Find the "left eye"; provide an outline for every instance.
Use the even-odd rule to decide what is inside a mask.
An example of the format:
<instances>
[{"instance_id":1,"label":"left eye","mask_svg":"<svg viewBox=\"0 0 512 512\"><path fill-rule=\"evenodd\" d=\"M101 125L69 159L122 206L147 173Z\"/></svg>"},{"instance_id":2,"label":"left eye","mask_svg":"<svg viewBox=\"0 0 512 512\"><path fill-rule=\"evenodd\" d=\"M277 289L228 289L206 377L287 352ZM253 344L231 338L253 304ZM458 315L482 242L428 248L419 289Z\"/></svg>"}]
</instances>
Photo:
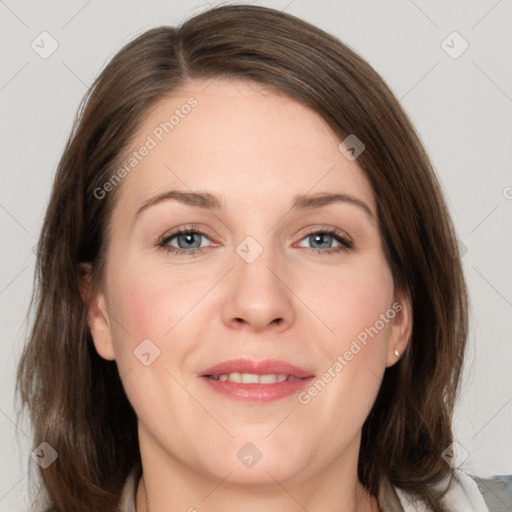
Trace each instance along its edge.
<instances>
[{"instance_id":1,"label":"left eye","mask_svg":"<svg viewBox=\"0 0 512 512\"><path fill-rule=\"evenodd\" d=\"M314 253L329 253L350 250L353 246L352 242L337 231L329 230L323 230L312 232L304 236L301 240L308 240L312 247L299 246ZM209 237L203 232L196 230L189 230L187 231L177 231L163 238L158 244L160 247L165 248L168 252L172 252L176 254L192 254L207 247L201 244L201 236L209 240ZM336 247L332 247L333 239L339 245ZM176 239L177 247L171 243ZM318 244L318 248L313 246Z\"/></svg>"},{"instance_id":2,"label":"left eye","mask_svg":"<svg viewBox=\"0 0 512 512\"><path fill-rule=\"evenodd\" d=\"M198 231L180 231L166 237L162 242L161 245L169 248L178 249L196 249L201 248L201 244L199 241L199 247L197 244L198 239L202 236L208 238L205 234ZM175 238L178 242L178 247L167 245Z\"/></svg>"},{"instance_id":3,"label":"left eye","mask_svg":"<svg viewBox=\"0 0 512 512\"><path fill-rule=\"evenodd\" d=\"M333 240L340 244L346 248L350 248L351 246L347 239L341 236L329 231L320 231L306 235L303 239L308 239L310 242L310 244L317 244L322 247L309 247L312 248L331 249L332 247Z\"/></svg>"}]
</instances>

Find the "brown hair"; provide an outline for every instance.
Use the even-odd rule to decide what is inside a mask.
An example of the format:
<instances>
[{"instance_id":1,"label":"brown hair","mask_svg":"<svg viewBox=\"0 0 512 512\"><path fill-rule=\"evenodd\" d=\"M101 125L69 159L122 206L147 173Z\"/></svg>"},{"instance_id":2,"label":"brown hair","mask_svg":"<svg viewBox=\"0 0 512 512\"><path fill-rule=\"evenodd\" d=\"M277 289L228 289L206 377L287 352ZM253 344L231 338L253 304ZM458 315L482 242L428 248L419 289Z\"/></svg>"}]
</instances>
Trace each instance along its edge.
<instances>
[{"instance_id":1,"label":"brown hair","mask_svg":"<svg viewBox=\"0 0 512 512\"><path fill-rule=\"evenodd\" d=\"M177 28L163 27L148 30L120 50L103 70L83 100L58 168L39 241L34 291L31 306L36 312L29 339L18 366L17 389L34 427L34 447L46 440L58 453L57 461L40 472L49 498L47 512L115 510L124 481L134 465L140 463L136 416L125 394L115 362L102 359L95 350L87 322L87 305L79 291L80 264L91 263L95 282L101 282L108 239L109 218L120 186L99 201L93 192L115 173L132 136L154 104L192 79L221 77L256 81L305 104L320 115L341 140L354 133L367 147L357 161L372 185L376 197L381 235L396 287L407 292L413 307L413 329L409 345L399 362L386 369L379 394L363 427L358 473L362 484L377 498L390 483L421 498L436 512L445 512L441 494L430 485L455 473L440 455L453 441L451 426L454 404L459 391L467 332L467 295L454 229L435 173L414 129L392 92L369 64L338 39L293 16L272 9L246 5L230 5L211 9L192 18Z\"/></svg>"}]
</instances>

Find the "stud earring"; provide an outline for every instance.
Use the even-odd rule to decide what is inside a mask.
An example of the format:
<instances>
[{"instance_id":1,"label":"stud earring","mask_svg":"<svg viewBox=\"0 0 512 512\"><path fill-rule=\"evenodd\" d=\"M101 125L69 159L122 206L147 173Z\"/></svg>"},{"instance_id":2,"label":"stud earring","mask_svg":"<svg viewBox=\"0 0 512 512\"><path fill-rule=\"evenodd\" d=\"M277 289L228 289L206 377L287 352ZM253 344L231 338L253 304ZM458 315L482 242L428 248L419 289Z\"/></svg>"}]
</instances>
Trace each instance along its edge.
<instances>
[{"instance_id":1,"label":"stud earring","mask_svg":"<svg viewBox=\"0 0 512 512\"><path fill-rule=\"evenodd\" d=\"M400 355L399 351L396 349L394 351L395 356L399 357Z\"/></svg>"}]
</instances>

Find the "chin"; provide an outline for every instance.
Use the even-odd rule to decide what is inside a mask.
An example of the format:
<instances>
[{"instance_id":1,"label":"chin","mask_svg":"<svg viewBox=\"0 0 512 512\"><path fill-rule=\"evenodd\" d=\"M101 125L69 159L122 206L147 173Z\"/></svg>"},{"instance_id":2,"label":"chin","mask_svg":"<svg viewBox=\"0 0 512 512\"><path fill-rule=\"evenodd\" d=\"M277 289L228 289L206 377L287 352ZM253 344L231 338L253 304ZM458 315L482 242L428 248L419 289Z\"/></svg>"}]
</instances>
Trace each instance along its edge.
<instances>
[{"instance_id":1,"label":"chin","mask_svg":"<svg viewBox=\"0 0 512 512\"><path fill-rule=\"evenodd\" d=\"M295 478L302 469L295 464L290 464L290 461L278 456L274 456L264 462L263 458L253 466L249 468L245 467L241 464L230 465L226 464L226 472L221 475L216 474L216 479L220 478L224 479L229 474L223 485L227 484L234 487L254 488L262 491L267 490L275 489L277 481L280 483ZM216 473L220 473L218 467Z\"/></svg>"}]
</instances>

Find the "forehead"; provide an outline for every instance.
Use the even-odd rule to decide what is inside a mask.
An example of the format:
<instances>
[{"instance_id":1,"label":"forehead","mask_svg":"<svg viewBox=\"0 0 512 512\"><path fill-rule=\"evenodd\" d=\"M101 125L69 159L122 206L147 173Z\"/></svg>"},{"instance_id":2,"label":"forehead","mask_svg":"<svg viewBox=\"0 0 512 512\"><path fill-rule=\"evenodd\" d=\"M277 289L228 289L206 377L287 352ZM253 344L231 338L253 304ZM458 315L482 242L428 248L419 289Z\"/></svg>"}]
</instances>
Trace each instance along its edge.
<instances>
[{"instance_id":1,"label":"forehead","mask_svg":"<svg viewBox=\"0 0 512 512\"><path fill-rule=\"evenodd\" d=\"M291 98L259 84L237 80L214 79L192 81L159 102L147 113L137 130L124 157L125 163L131 156L137 161L122 183L121 200L134 208L152 195L171 188L206 190L223 197L247 201L283 203L287 194L291 197L299 193L330 191L334 190L348 193L365 200L373 211L375 206L372 190L364 174L355 161L349 161L338 149L341 140L316 112Z\"/></svg>"}]
</instances>

